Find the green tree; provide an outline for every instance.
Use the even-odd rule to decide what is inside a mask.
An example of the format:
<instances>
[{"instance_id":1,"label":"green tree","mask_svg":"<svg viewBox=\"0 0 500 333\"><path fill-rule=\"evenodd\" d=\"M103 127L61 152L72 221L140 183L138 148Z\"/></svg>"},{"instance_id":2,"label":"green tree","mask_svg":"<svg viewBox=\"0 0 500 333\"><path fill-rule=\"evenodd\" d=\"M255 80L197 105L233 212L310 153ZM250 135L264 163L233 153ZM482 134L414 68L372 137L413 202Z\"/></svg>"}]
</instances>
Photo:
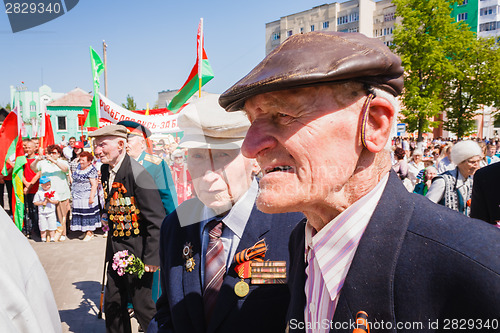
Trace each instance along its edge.
<instances>
[{"instance_id":1,"label":"green tree","mask_svg":"<svg viewBox=\"0 0 500 333\"><path fill-rule=\"evenodd\" d=\"M400 18L401 22L396 24L394 32L394 51L400 55L405 71L405 80L404 89L401 100L403 105L402 114L410 132L418 130L418 140L422 141L422 134L437 124L431 119L444 110L442 93L448 73L453 70L453 66L446 57L450 44L455 42L457 26L451 15L451 8L449 0L392 0L396 7L396 16Z\"/></svg>"},{"instance_id":2,"label":"green tree","mask_svg":"<svg viewBox=\"0 0 500 333\"><path fill-rule=\"evenodd\" d=\"M12 108L10 103L8 103L5 107L5 108L7 111L11 111Z\"/></svg>"},{"instance_id":3,"label":"green tree","mask_svg":"<svg viewBox=\"0 0 500 333\"><path fill-rule=\"evenodd\" d=\"M461 24L461 37L450 50L448 57L453 65L453 70L447 80L447 84L443 91L443 97L447 120L443 123L443 128L456 134L459 139L475 131L475 122L473 118L477 115L476 111L483 105L491 105L498 106L500 85L498 79L500 72L499 68L500 58L498 49L493 39L477 39L475 33L471 32L466 24Z\"/></svg>"},{"instance_id":4,"label":"green tree","mask_svg":"<svg viewBox=\"0 0 500 333\"><path fill-rule=\"evenodd\" d=\"M135 102L133 97L131 95L127 95L126 100L126 104L124 103L122 103L122 107L123 107L129 110L137 110L137 106Z\"/></svg>"}]
</instances>

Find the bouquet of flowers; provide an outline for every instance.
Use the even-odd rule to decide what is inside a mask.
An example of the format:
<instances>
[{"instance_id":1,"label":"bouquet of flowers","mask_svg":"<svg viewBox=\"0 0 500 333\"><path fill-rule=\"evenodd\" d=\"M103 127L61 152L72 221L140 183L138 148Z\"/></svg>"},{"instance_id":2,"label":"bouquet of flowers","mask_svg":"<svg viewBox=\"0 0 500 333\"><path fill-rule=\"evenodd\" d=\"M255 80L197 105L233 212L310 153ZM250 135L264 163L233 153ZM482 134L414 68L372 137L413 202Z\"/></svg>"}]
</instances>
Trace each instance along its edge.
<instances>
[{"instance_id":1,"label":"bouquet of flowers","mask_svg":"<svg viewBox=\"0 0 500 333\"><path fill-rule=\"evenodd\" d=\"M47 199L52 199L54 197L55 191L51 191L49 192L45 192L44 194L44 198ZM44 210L46 206L46 205L44 203L43 208Z\"/></svg>"},{"instance_id":2,"label":"bouquet of flowers","mask_svg":"<svg viewBox=\"0 0 500 333\"><path fill-rule=\"evenodd\" d=\"M144 264L141 259L132 254L129 254L127 249L122 251L119 251L115 253L113 257L112 268L117 272L119 276L123 276L126 273L133 274L137 274L138 278L142 278L145 271L144 268Z\"/></svg>"}]
</instances>

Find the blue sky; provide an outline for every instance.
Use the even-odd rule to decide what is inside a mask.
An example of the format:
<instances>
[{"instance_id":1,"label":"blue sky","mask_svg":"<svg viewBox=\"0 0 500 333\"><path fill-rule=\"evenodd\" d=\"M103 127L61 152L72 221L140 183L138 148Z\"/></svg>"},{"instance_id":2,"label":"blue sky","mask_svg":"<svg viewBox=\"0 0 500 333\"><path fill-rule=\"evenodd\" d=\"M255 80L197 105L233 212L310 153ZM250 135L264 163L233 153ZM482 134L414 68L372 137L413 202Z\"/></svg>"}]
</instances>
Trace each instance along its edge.
<instances>
[{"instance_id":1,"label":"blue sky","mask_svg":"<svg viewBox=\"0 0 500 333\"><path fill-rule=\"evenodd\" d=\"M245 1L213 0L209 1L187 0L182 1L162 0L134 1L80 0L75 8L55 20L22 32L12 33L4 7L0 5L0 44L2 48L0 55L0 105L4 106L10 102L10 85L18 86L23 80L28 90L37 90L42 83L49 85L56 92L67 92L77 87L91 92L92 84L89 50L90 45L102 56L102 40L107 42L108 78L108 97L116 103L125 102L127 94L133 95L139 108L145 108L147 102L152 107L157 99L157 93L162 90L177 89L184 83L196 59L196 36L199 19L204 17L205 49L215 75L214 79L205 86L204 90L214 93L221 93L251 70L265 56L265 24L284 16L330 2L313 0L294 1L290 0L261 0ZM103 76L101 76L101 92L104 93Z\"/></svg>"}]
</instances>

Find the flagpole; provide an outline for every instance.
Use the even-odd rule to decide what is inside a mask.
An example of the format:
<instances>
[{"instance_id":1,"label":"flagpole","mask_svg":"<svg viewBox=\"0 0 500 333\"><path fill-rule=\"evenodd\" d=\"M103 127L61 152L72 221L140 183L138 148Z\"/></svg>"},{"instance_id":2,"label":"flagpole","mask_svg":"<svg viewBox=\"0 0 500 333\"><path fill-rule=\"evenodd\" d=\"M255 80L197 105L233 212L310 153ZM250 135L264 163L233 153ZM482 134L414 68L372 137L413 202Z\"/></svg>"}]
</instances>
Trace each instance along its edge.
<instances>
[{"instance_id":1,"label":"flagpole","mask_svg":"<svg viewBox=\"0 0 500 333\"><path fill-rule=\"evenodd\" d=\"M108 97L107 86L107 60L106 55L107 45L103 39L103 58L104 70L104 74L105 96Z\"/></svg>"},{"instance_id":2,"label":"flagpole","mask_svg":"<svg viewBox=\"0 0 500 333\"><path fill-rule=\"evenodd\" d=\"M199 90L198 88L199 94L199 98L201 98L202 80L202 76L203 48L204 41L203 30L203 18L200 18L199 29L200 38L197 52L198 64L198 74Z\"/></svg>"}]
</instances>

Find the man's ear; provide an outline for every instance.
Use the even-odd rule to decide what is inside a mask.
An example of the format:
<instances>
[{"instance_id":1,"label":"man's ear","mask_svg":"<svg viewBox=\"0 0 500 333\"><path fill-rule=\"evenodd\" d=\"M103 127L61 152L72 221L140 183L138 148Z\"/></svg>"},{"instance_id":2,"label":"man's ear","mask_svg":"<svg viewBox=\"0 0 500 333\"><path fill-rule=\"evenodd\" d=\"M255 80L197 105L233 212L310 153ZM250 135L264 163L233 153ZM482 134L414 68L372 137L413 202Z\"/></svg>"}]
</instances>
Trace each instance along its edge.
<instances>
[{"instance_id":1,"label":"man's ear","mask_svg":"<svg viewBox=\"0 0 500 333\"><path fill-rule=\"evenodd\" d=\"M366 147L370 152L377 153L383 150L389 138L391 132L391 128L395 114L395 111L393 106L386 98L376 97L370 102L368 113L368 118L366 126L366 135L365 139L366 143Z\"/></svg>"}]
</instances>

